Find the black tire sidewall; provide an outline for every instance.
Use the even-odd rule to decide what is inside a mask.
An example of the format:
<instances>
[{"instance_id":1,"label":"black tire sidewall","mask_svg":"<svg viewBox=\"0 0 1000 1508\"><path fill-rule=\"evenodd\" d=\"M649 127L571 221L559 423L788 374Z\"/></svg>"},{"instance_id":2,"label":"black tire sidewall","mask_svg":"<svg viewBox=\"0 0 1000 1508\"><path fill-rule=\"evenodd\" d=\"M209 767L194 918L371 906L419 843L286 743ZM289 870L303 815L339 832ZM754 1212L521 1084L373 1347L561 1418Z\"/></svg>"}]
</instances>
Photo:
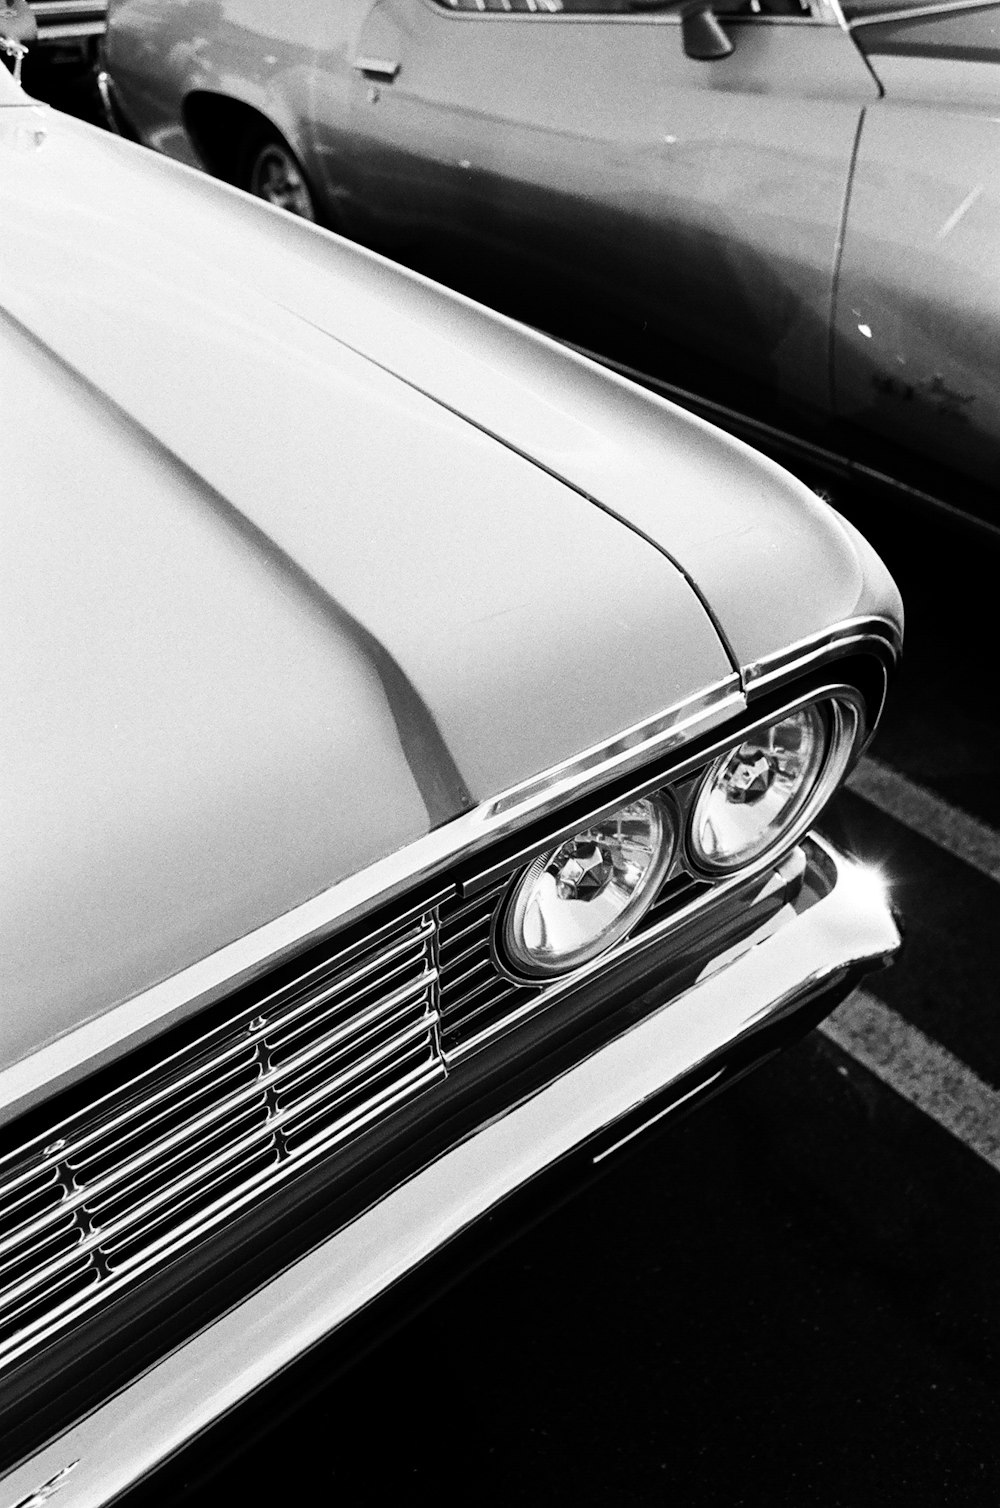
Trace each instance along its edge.
<instances>
[{"instance_id":1,"label":"black tire sidewall","mask_svg":"<svg viewBox=\"0 0 1000 1508\"><path fill-rule=\"evenodd\" d=\"M239 187L259 198L251 186L254 169L262 153L269 148L276 148L286 154L295 164L309 195L313 211L313 223L321 223L320 207L312 184L298 156L276 128L263 124L247 132L238 154L236 180Z\"/></svg>"}]
</instances>

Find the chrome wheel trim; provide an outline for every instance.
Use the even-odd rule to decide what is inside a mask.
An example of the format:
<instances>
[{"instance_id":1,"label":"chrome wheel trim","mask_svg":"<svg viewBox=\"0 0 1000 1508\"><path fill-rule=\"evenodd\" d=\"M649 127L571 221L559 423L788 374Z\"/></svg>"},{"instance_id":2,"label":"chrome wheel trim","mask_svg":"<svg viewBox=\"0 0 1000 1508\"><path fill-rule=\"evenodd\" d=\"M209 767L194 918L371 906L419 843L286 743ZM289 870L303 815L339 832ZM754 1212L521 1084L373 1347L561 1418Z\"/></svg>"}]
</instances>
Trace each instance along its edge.
<instances>
[{"instance_id":1,"label":"chrome wheel trim","mask_svg":"<svg viewBox=\"0 0 1000 1508\"><path fill-rule=\"evenodd\" d=\"M257 197L310 221L317 219L311 192L300 167L292 152L279 142L269 142L260 149L253 162L249 178L250 191Z\"/></svg>"}]
</instances>

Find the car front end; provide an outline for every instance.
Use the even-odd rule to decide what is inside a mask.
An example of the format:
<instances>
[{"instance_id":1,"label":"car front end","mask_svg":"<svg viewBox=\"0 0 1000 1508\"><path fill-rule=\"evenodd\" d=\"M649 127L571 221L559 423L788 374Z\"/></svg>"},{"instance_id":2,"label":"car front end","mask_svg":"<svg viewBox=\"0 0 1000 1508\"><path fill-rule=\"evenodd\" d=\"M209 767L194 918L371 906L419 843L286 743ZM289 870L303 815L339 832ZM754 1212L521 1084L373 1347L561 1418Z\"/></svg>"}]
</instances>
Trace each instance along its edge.
<instances>
[{"instance_id":1,"label":"car front end","mask_svg":"<svg viewBox=\"0 0 1000 1508\"><path fill-rule=\"evenodd\" d=\"M711 1096L811 1026L900 945L885 885L815 831L826 805L873 735L902 636L899 594L861 537L778 468L659 400L421 278L184 169L23 102L0 111L0 339L27 421L5 458L4 693L10 716L9 948L0 1085L0 1378L7 1426L0 1505L108 1503L552 1170L602 1167L648 1128Z\"/></svg>"}]
</instances>

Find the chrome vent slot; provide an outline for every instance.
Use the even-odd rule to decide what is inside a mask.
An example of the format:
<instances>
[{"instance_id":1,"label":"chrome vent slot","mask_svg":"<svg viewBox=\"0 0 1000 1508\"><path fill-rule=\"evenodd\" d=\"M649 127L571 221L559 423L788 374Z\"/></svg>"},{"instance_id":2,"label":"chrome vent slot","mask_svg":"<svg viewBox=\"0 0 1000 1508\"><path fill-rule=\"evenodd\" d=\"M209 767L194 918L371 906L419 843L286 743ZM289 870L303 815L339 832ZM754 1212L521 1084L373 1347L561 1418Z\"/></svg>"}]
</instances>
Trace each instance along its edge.
<instances>
[{"instance_id":1,"label":"chrome vent slot","mask_svg":"<svg viewBox=\"0 0 1000 1508\"><path fill-rule=\"evenodd\" d=\"M498 971L492 952L492 931L509 882L506 878L470 901L443 905L440 914L439 949L442 1009L442 1043L445 1053L459 1053L501 1023L531 1007L541 997L541 988L516 984Z\"/></svg>"},{"instance_id":2,"label":"chrome vent slot","mask_svg":"<svg viewBox=\"0 0 1000 1508\"><path fill-rule=\"evenodd\" d=\"M346 1144L446 1075L439 1038L436 908L407 917L275 984L257 985L208 1032L193 1022L191 1038L158 1063L0 1160L0 1366L25 1355L270 1192L314 1158Z\"/></svg>"},{"instance_id":3,"label":"chrome vent slot","mask_svg":"<svg viewBox=\"0 0 1000 1508\"><path fill-rule=\"evenodd\" d=\"M200 1176L172 1189L172 1198L151 1200L128 1219L111 1225L103 1234L101 1248L109 1269L113 1273L155 1254L149 1249L153 1240L158 1243L155 1255L162 1256L169 1250L188 1243L228 1211L230 1203L245 1192L250 1182L279 1167L279 1155L274 1138L269 1138L263 1146L258 1143L249 1150L231 1146L224 1155L210 1162Z\"/></svg>"},{"instance_id":4,"label":"chrome vent slot","mask_svg":"<svg viewBox=\"0 0 1000 1508\"><path fill-rule=\"evenodd\" d=\"M482 955L473 959L465 958L460 961L457 967L449 970L448 977L449 991L452 999L470 999L497 979L496 969L489 954L488 948L484 948Z\"/></svg>"},{"instance_id":5,"label":"chrome vent slot","mask_svg":"<svg viewBox=\"0 0 1000 1508\"><path fill-rule=\"evenodd\" d=\"M205 1073L185 1092L178 1095L176 1102L163 1107L144 1124L137 1120L124 1132L99 1138L64 1160L78 1187L101 1186L123 1166L131 1165L134 1174L144 1163L160 1170L170 1161L173 1147L188 1142L191 1125L226 1116L233 1097L253 1091L260 1081L262 1065L252 1050L238 1060L228 1062L222 1072Z\"/></svg>"},{"instance_id":6,"label":"chrome vent slot","mask_svg":"<svg viewBox=\"0 0 1000 1508\"><path fill-rule=\"evenodd\" d=\"M147 1210L175 1204L184 1198L192 1185L204 1186L217 1168L239 1158L245 1146L267 1134L268 1106L263 1098L245 1106L221 1125L217 1120L184 1143L173 1147L169 1155L145 1163L138 1176L124 1176L86 1199L84 1206L93 1228L103 1235L131 1225Z\"/></svg>"},{"instance_id":7,"label":"chrome vent slot","mask_svg":"<svg viewBox=\"0 0 1000 1508\"><path fill-rule=\"evenodd\" d=\"M362 1097L355 1086L352 1093L347 1089L339 1102L312 1101L286 1134L287 1144L294 1150L340 1141L352 1132L360 1129L406 1100L414 1090L423 1088L445 1076L443 1065L424 1042L411 1050L403 1061L408 1070L401 1076L384 1071L372 1081L373 1094Z\"/></svg>"},{"instance_id":8,"label":"chrome vent slot","mask_svg":"<svg viewBox=\"0 0 1000 1508\"><path fill-rule=\"evenodd\" d=\"M38 1173L14 1180L9 1188L9 1195L0 1211L0 1251L7 1249L9 1243L17 1238L24 1227L30 1227L57 1208L62 1202L64 1190L56 1169L44 1166Z\"/></svg>"},{"instance_id":9,"label":"chrome vent slot","mask_svg":"<svg viewBox=\"0 0 1000 1508\"><path fill-rule=\"evenodd\" d=\"M518 987L499 979L461 1001L461 1009L448 1023L448 1028L441 1038L448 1053L457 1053L477 1044L497 1027L506 1024L511 1024L536 1007L543 997L539 989Z\"/></svg>"},{"instance_id":10,"label":"chrome vent slot","mask_svg":"<svg viewBox=\"0 0 1000 1508\"><path fill-rule=\"evenodd\" d=\"M83 1234L71 1213L66 1213L59 1222L28 1238L5 1257L3 1268L5 1289L12 1298L29 1291L37 1282L39 1270L54 1271L73 1259L83 1240Z\"/></svg>"},{"instance_id":11,"label":"chrome vent slot","mask_svg":"<svg viewBox=\"0 0 1000 1508\"><path fill-rule=\"evenodd\" d=\"M92 1294L101 1277L98 1267L89 1256L83 1256L27 1288L23 1287L0 1307L0 1335L6 1340L8 1336L30 1335L41 1327L72 1319L77 1311L77 1305Z\"/></svg>"}]
</instances>

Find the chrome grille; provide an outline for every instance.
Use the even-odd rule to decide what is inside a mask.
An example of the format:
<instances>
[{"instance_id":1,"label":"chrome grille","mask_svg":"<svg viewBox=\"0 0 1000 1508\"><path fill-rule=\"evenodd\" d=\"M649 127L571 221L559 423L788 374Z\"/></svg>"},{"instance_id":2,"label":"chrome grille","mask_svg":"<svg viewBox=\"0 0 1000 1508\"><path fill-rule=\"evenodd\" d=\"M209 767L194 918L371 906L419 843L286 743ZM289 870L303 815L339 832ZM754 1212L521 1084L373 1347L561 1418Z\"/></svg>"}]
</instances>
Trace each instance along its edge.
<instances>
[{"instance_id":1,"label":"chrome grille","mask_svg":"<svg viewBox=\"0 0 1000 1508\"><path fill-rule=\"evenodd\" d=\"M254 1202L320 1153L328 1154L446 1075L438 1035L435 910L389 927L269 991L264 985L244 1007L158 1064L0 1161L0 1365L25 1354Z\"/></svg>"},{"instance_id":2,"label":"chrome grille","mask_svg":"<svg viewBox=\"0 0 1000 1508\"><path fill-rule=\"evenodd\" d=\"M491 935L513 871L508 870L473 896L450 887L422 909L413 908L356 943L332 947L317 963L294 966L212 1009L213 1027L193 1019L189 1036L147 1071L132 1074L82 1110L0 1158L0 1369L30 1353L263 1198L315 1158L327 1157L445 1078L450 1067L559 998L570 978L535 986L507 978L494 961ZM710 885L692 877L679 856L633 936L709 898Z\"/></svg>"}]
</instances>

